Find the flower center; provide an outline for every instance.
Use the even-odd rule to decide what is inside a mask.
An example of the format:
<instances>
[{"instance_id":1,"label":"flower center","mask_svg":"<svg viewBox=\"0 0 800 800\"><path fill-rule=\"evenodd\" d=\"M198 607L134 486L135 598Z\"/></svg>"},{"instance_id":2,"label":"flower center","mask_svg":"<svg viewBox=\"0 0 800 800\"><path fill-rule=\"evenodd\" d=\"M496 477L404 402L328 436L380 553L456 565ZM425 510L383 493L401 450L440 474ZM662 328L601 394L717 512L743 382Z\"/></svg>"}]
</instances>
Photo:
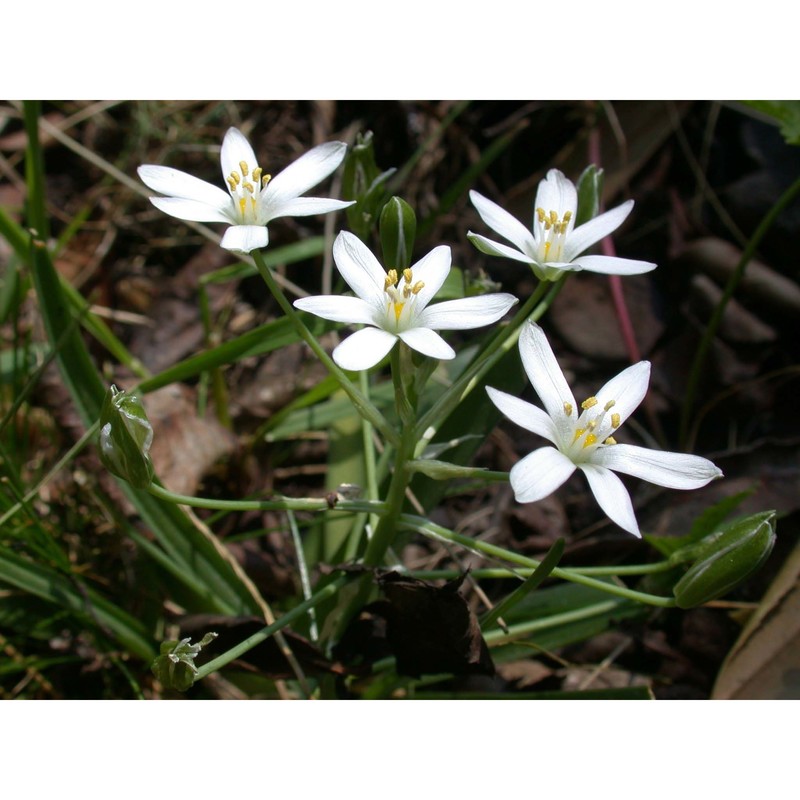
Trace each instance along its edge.
<instances>
[{"instance_id":1,"label":"flower center","mask_svg":"<svg viewBox=\"0 0 800 800\"><path fill-rule=\"evenodd\" d=\"M562 218L558 218L558 212L551 210L547 213L540 206L536 211L534 238L538 246L537 258L543 263L552 262L559 262L563 260L562 254L570 222L572 218L572 211L566 211Z\"/></svg>"},{"instance_id":2,"label":"flower center","mask_svg":"<svg viewBox=\"0 0 800 800\"><path fill-rule=\"evenodd\" d=\"M271 175L262 175L262 169L257 166L250 172L247 162L239 161L240 171L233 170L227 179L236 212L241 220L240 224L249 225L261 225L265 223L262 217L261 191L270 181Z\"/></svg>"},{"instance_id":3,"label":"flower center","mask_svg":"<svg viewBox=\"0 0 800 800\"><path fill-rule=\"evenodd\" d=\"M384 291L388 297L387 306L387 317L394 320L394 326L399 329L404 309L409 302L412 306L414 299L424 287L424 282L420 281L414 282L412 269L405 269L402 273L402 285L396 269L392 269L387 272L384 284Z\"/></svg>"},{"instance_id":4,"label":"flower center","mask_svg":"<svg viewBox=\"0 0 800 800\"><path fill-rule=\"evenodd\" d=\"M602 408L598 408L599 402L597 398L593 396L586 399L581 405L582 411L574 422L574 426L572 430L572 438L562 442L561 451L575 463L587 460L591 453L600 446L616 444L616 440L610 434L621 425L621 417L617 412L609 413L615 405L615 400L609 400ZM574 408L570 402L564 402L564 412L572 422Z\"/></svg>"}]
</instances>

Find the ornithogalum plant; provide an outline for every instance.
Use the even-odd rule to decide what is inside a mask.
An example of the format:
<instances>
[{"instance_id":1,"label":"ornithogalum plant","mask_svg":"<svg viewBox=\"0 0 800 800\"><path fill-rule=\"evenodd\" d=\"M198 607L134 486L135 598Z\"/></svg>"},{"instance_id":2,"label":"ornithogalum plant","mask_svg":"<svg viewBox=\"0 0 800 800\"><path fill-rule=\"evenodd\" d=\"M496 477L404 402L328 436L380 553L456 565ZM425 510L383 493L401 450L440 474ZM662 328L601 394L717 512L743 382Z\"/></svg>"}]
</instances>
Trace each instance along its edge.
<instances>
[{"instance_id":1,"label":"ornithogalum plant","mask_svg":"<svg viewBox=\"0 0 800 800\"><path fill-rule=\"evenodd\" d=\"M181 689L247 653L253 647L307 614L327 615L311 624L318 646L328 653L344 639L375 592L370 570L398 565L404 540L413 533L488 556L503 567L488 571L494 576L524 578L524 595L548 577L580 583L623 602L667 607L688 606L728 590L748 570L743 561L765 558L773 538L773 518L727 532L707 531L661 562L606 569L601 578L582 568L558 568L563 543L540 562L444 527L434 504L425 506L417 489L421 481L509 481L518 503L536 503L560 487L578 469L606 515L625 531L641 537L632 499L616 472L675 489L696 489L723 475L706 457L660 451L620 440L622 426L642 401L649 385L650 365L646 360L623 369L592 396L577 402L539 322L570 274L580 270L622 275L645 273L656 267L649 262L587 253L621 225L633 210L632 199L598 216L599 183L575 185L558 170L550 170L537 190L530 229L483 195L471 190L470 198L482 221L514 246L464 232L480 252L527 263L540 283L521 302L509 292L467 292L452 263L454 250L442 242L414 259L416 218L410 206L398 197L382 202L390 171L381 173L374 163L371 138L360 140L359 150L345 168L347 201L301 196L335 171L346 156L342 142L319 145L272 178L264 172L245 136L232 127L222 142L221 161L225 190L167 166L145 165L138 169L156 207L178 219L225 223L222 248L248 254L291 324L351 402L360 419L365 486L344 486L325 497L281 497L223 501L175 495L153 480L148 456L153 433L137 396L111 390L101 419L100 448L105 465L117 475L169 502L229 510L258 509L285 512L301 563L304 594L288 611L207 664L195 666L200 647L176 636L162 646L155 674ZM332 213L355 204L354 233L342 229L332 243L332 257L341 279L338 288L289 300L260 252L269 244L268 225L281 217ZM473 468L458 459L489 432L482 424L491 402L514 424L548 441L516 462L509 474ZM353 515L347 539L336 551L336 563L313 584L293 512ZM516 359L517 344L523 367L544 409L508 391L484 386L485 376L507 356L506 367ZM673 582L655 594L624 582L621 576L662 571ZM498 621L521 597L514 591L483 621L488 642ZM407 575L402 586L380 575L387 597L412 596L419 589ZM475 670L490 663L476 620L472 632L480 641ZM330 322L324 340L310 331L314 316ZM381 392L387 358L393 393ZM323 683L310 687L299 679L307 693L324 693ZM599 613L586 607L574 619ZM382 259L372 253L380 240ZM394 406L377 398L394 397Z\"/></svg>"}]
</instances>

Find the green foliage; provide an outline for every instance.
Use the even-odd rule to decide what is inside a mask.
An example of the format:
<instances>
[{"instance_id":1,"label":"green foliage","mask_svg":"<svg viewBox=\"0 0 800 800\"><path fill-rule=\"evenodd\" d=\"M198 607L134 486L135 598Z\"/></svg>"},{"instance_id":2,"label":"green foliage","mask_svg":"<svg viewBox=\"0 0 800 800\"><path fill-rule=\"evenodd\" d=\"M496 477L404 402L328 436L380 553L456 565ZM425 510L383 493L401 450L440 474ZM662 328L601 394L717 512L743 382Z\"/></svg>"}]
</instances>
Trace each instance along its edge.
<instances>
[{"instance_id":1,"label":"green foliage","mask_svg":"<svg viewBox=\"0 0 800 800\"><path fill-rule=\"evenodd\" d=\"M794 100L745 100L745 104L777 120L780 125L781 134L789 144L800 145L800 101Z\"/></svg>"}]
</instances>

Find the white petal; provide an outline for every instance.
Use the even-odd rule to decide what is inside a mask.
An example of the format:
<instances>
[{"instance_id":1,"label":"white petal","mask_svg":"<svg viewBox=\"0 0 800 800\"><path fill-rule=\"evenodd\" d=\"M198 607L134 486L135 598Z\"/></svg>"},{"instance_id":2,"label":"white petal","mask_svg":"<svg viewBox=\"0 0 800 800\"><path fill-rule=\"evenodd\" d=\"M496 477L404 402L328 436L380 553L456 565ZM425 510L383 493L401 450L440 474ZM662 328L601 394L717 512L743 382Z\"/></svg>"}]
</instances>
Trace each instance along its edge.
<instances>
[{"instance_id":1,"label":"white petal","mask_svg":"<svg viewBox=\"0 0 800 800\"><path fill-rule=\"evenodd\" d=\"M632 275L645 273L651 271L657 267L655 263L610 256L593 255L577 257L573 263L584 270L597 273L615 275Z\"/></svg>"},{"instance_id":2,"label":"white petal","mask_svg":"<svg viewBox=\"0 0 800 800\"><path fill-rule=\"evenodd\" d=\"M344 158L346 151L346 144L339 142L330 142L315 147L296 160L271 180L262 196L265 202L271 206L299 196L320 182L334 172Z\"/></svg>"},{"instance_id":3,"label":"white petal","mask_svg":"<svg viewBox=\"0 0 800 800\"><path fill-rule=\"evenodd\" d=\"M230 195L218 187L179 170L155 165L141 165L137 171L140 178L150 189L170 197L181 198L195 201L217 209L228 208L231 203Z\"/></svg>"},{"instance_id":4,"label":"white petal","mask_svg":"<svg viewBox=\"0 0 800 800\"><path fill-rule=\"evenodd\" d=\"M653 450L631 445L619 444L598 448L592 455L592 463L666 487L676 489L694 489L704 486L714 479L722 477L722 472L710 461L699 456Z\"/></svg>"},{"instance_id":5,"label":"white petal","mask_svg":"<svg viewBox=\"0 0 800 800\"><path fill-rule=\"evenodd\" d=\"M418 292L415 306L421 310L427 305L439 290L446 279L451 267L451 250L449 246L440 245L435 248L411 267L414 284L421 280L425 286Z\"/></svg>"},{"instance_id":6,"label":"white petal","mask_svg":"<svg viewBox=\"0 0 800 800\"><path fill-rule=\"evenodd\" d=\"M384 289L386 274L378 261L366 245L356 235L342 230L333 244L333 256L337 267L343 278L356 294L376 308L383 308L385 295Z\"/></svg>"},{"instance_id":7,"label":"white petal","mask_svg":"<svg viewBox=\"0 0 800 800\"><path fill-rule=\"evenodd\" d=\"M577 465L587 477L590 487L600 507L611 520L628 532L640 538L641 536L628 491L618 477L608 469L594 464L585 462Z\"/></svg>"},{"instance_id":8,"label":"white petal","mask_svg":"<svg viewBox=\"0 0 800 800\"><path fill-rule=\"evenodd\" d=\"M199 201L191 200L175 197L151 197L150 200L153 205L171 216L188 221L207 222L225 222L229 223L233 221L230 216L219 209Z\"/></svg>"},{"instance_id":9,"label":"white petal","mask_svg":"<svg viewBox=\"0 0 800 800\"><path fill-rule=\"evenodd\" d=\"M417 319L419 325L436 330L472 329L493 323L501 318L518 301L513 295L502 293L446 301L429 306L420 313Z\"/></svg>"},{"instance_id":10,"label":"white petal","mask_svg":"<svg viewBox=\"0 0 800 800\"><path fill-rule=\"evenodd\" d=\"M397 340L394 335L377 328L369 327L358 331L347 338L336 347L332 354L333 360L341 367L348 370L357 371L368 369L377 364L391 349Z\"/></svg>"},{"instance_id":11,"label":"white petal","mask_svg":"<svg viewBox=\"0 0 800 800\"><path fill-rule=\"evenodd\" d=\"M565 482L576 468L572 461L557 450L551 447L544 447L534 451L517 463L510 472L510 481L517 501L521 503L538 501L548 496Z\"/></svg>"},{"instance_id":12,"label":"white petal","mask_svg":"<svg viewBox=\"0 0 800 800\"><path fill-rule=\"evenodd\" d=\"M478 250L489 255L504 257L519 261L527 264L531 264L535 263L533 259L523 253L516 250L505 244L494 242L481 235L470 232L468 232L467 237Z\"/></svg>"},{"instance_id":13,"label":"white petal","mask_svg":"<svg viewBox=\"0 0 800 800\"><path fill-rule=\"evenodd\" d=\"M449 360L455 358L455 351L435 332L427 328L418 327L409 329L396 334L410 347L425 355L435 358L445 360Z\"/></svg>"},{"instance_id":14,"label":"white petal","mask_svg":"<svg viewBox=\"0 0 800 800\"><path fill-rule=\"evenodd\" d=\"M485 223L496 232L516 246L523 253L534 252L535 245L532 233L517 219L498 205L475 191L470 191L469 196L474 206Z\"/></svg>"},{"instance_id":15,"label":"white petal","mask_svg":"<svg viewBox=\"0 0 800 800\"><path fill-rule=\"evenodd\" d=\"M220 243L222 248L236 252L248 253L253 250L262 248L267 246L268 242L268 229L264 226L237 225L228 228L225 233Z\"/></svg>"},{"instance_id":16,"label":"white petal","mask_svg":"<svg viewBox=\"0 0 800 800\"><path fill-rule=\"evenodd\" d=\"M642 361L627 368L609 381L596 393L599 407L605 407L609 402L614 401L612 413L619 414L621 425L628 418L639 405L647 392L650 376L650 362Z\"/></svg>"},{"instance_id":17,"label":"white petal","mask_svg":"<svg viewBox=\"0 0 800 800\"><path fill-rule=\"evenodd\" d=\"M300 217L327 213L340 210L354 204L356 201L344 201L324 198L304 197L298 197L265 208L265 214L268 221L281 217L290 216Z\"/></svg>"},{"instance_id":18,"label":"white petal","mask_svg":"<svg viewBox=\"0 0 800 800\"><path fill-rule=\"evenodd\" d=\"M351 324L361 323L374 325L373 312L372 306L360 298L355 297L331 295L324 295L302 298L297 300L292 304L299 309L329 320Z\"/></svg>"},{"instance_id":19,"label":"white petal","mask_svg":"<svg viewBox=\"0 0 800 800\"><path fill-rule=\"evenodd\" d=\"M634 204L633 200L629 200L619 206L595 217L578 227L568 234L564 250L564 259L570 261L618 228L627 217L632 209Z\"/></svg>"},{"instance_id":20,"label":"white petal","mask_svg":"<svg viewBox=\"0 0 800 800\"><path fill-rule=\"evenodd\" d=\"M557 431L551 418L541 409L519 398L491 387L486 387L487 392L494 405L511 421L523 428L547 439L557 445Z\"/></svg>"},{"instance_id":21,"label":"white petal","mask_svg":"<svg viewBox=\"0 0 800 800\"><path fill-rule=\"evenodd\" d=\"M250 173L258 165L258 161L248 140L237 128L231 127L227 131L222 143L221 154L221 167L223 179L226 183L231 173L235 171L240 174L240 178L244 179L240 162L244 161Z\"/></svg>"},{"instance_id":22,"label":"white petal","mask_svg":"<svg viewBox=\"0 0 800 800\"><path fill-rule=\"evenodd\" d=\"M561 370L542 328L532 322L523 326L519 342L519 349L524 368L534 388L559 432L559 441L570 443L573 435L574 425L580 410ZM565 402L572 407L572 414L568 417L565 411Z\"/></svg>"},{"instance_id":23,"label":"white petal","mask_svg":"<svg viewBox=\"0 0 800 800\"><path fill-rule=\"evenodd\" d=\"M547 174L545 180L541 181L538 187L535 201L534 214L537 208L542 208L547 215L552 210L557 212L560 220L567 211L571 212L570 224L574 224L574 220L577 209L577 192L574 184L565 177L562 172L556 169L550 169ZM569 227L567 232L569 237Z\"/></svg>"}]
</instances>

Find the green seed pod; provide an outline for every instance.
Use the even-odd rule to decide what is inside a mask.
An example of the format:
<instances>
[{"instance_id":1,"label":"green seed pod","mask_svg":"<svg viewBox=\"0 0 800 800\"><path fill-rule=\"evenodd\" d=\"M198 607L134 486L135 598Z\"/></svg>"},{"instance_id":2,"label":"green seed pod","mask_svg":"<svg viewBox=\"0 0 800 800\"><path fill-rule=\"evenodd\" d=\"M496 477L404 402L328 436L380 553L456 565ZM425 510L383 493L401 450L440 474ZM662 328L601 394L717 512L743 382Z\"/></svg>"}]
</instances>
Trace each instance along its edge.
<instances>
[{"instance_id":1,"label":"green seed pod","mask_svg":"<svg viewBox=\"0 0 800 800\"><path fill-rule=\"evenodd\" d=\"M387 268L395 269L399 272L410 267L416 231L416 215L410 205L400 198L395 196L390 199L383 208L380 215L380 237L384 263Z\"/></svg>"},{"instance_id":2,"label":"green seed pod","mask_svg":"<svg viewBox=\"0 0 800 800\"><path fill-rule=\"evenodd\" d=\"M775 541L775 511L767 511L739 520L701 544L698 550L697 559L673 589L677 604L680 608L692 608L724 595L758 569L769 556Z\"/></svg>"},{"instance_id":3,"label":"green seed pod","mask_svg":"<svg viewBox=\"0 0 800 800\"><path fill-rule=\"evenodd\" d=\"M118 390L113 384L104 398L100 419L100 454L102 462L109 471L140 489L147 488L153 480L153 466L148 454L153 440L153 431L142 404L137 397Z\"/></svg>"}]
</instances>

